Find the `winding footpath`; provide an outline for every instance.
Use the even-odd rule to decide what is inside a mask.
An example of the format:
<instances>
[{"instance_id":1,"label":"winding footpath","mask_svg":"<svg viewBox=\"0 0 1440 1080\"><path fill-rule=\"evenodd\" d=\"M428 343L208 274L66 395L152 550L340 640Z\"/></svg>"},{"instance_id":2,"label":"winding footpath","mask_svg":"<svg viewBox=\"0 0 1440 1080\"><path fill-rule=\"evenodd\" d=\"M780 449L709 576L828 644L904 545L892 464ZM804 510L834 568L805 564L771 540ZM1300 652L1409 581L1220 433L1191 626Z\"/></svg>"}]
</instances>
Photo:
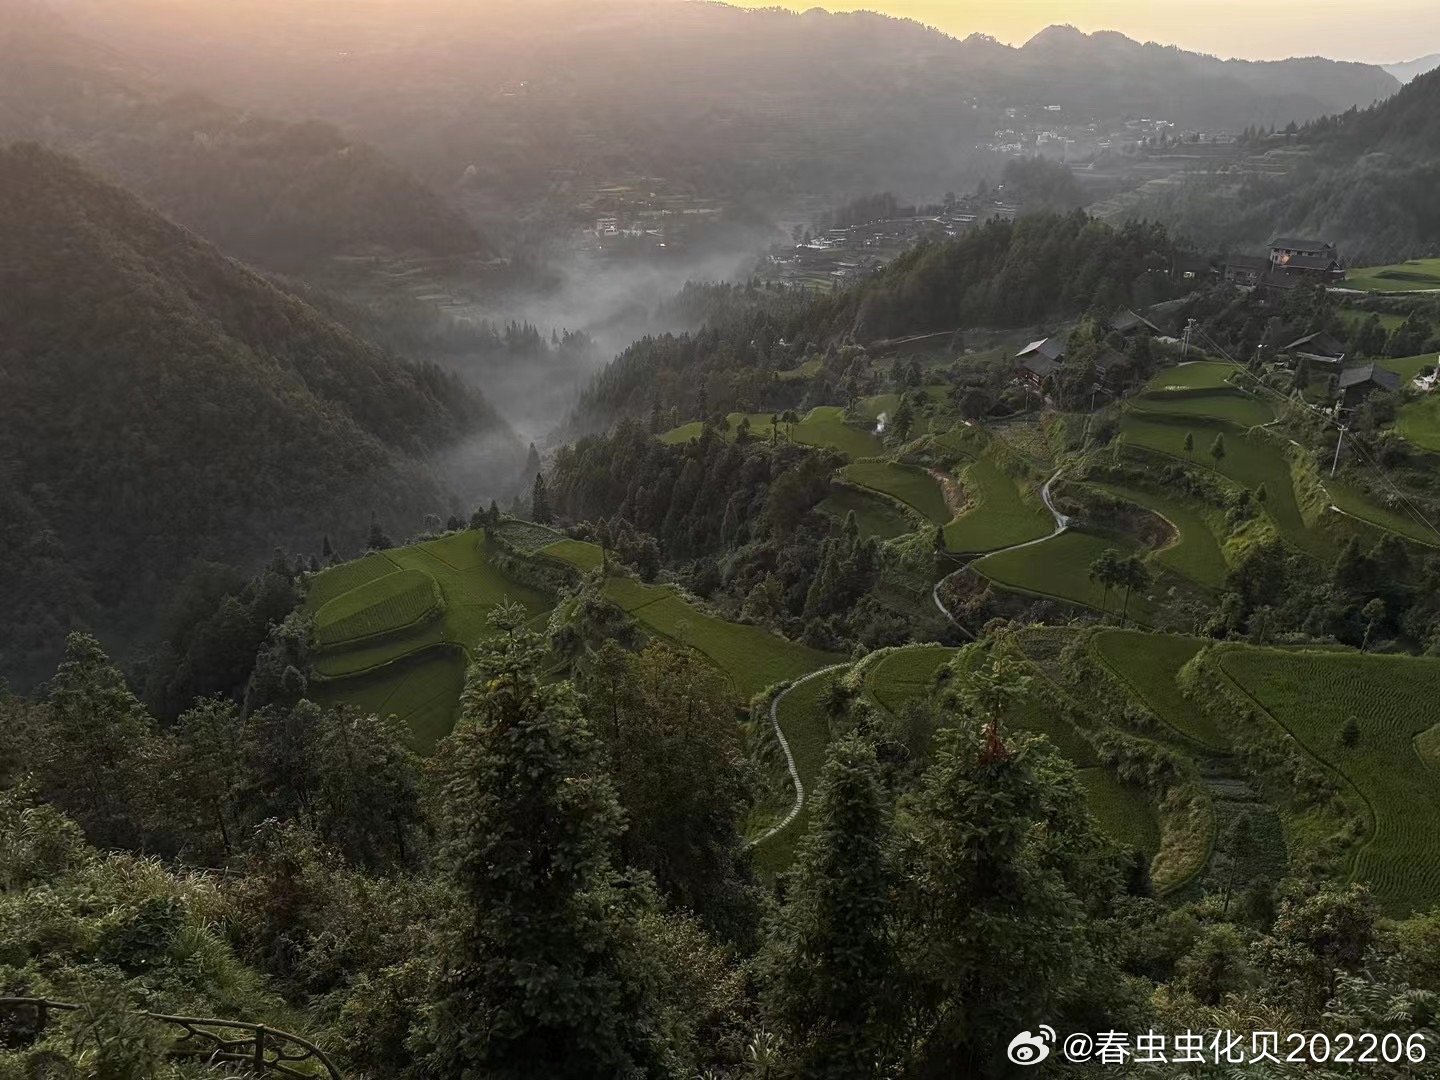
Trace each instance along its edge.
<instances>
[{"instance_id":1,"label":"winding footpath","mask_svg":"<svg viewBox=\"0 0 1440 1080\"><path fill-rule=\"evenodd\" d=\"M804 807L805 790L790 746L781 727L778 717L779 708L785 697L800 686L816 678L854 666L852 661L822 668L797 679L788 687L775 696L770 707L770 717L774 732L784 755L795 791L794 803L782 820L748 843L747 847L754 848L764 843L791 825Z\"/></svg>"},{"instance_id":2,"label":"winding footpath","mask_svg":"<svg viewBox=\"0 0 1440 1080\"><path fill-rule=\"evenodd\" d=\"M1047 542L1067 531L1072 523L1072 519L1059 511L1053 500L1052 487L1064 471L1061 467L1045 482L1041 490L1042 501L1054 519L1055 526L1052 532L1045 536L985 553L981 558L1026 548ZM970 568L971 562L966 564L937 582L932 591L932 599L936 608L951 624L973 638L973 634L959 622L945 606L940 595L941 588L949 578Z\"/></svg>"}]
</instances>

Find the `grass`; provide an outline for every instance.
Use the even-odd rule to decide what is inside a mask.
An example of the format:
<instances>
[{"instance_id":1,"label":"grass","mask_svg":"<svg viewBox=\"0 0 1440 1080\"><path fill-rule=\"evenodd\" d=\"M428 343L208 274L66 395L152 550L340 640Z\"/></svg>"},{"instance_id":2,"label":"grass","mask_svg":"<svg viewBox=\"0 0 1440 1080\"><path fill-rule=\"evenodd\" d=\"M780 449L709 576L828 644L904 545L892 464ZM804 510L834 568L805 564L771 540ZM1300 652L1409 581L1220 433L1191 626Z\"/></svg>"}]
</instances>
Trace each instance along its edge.
<instances>
[{"instance_id":1,"label":"grass","mask_svg":"<svg viewBox=\"0 0 1440 1080\"><path fill-rule=\"evenodd\" d=\"M1435 368L1440 361L1440 356L1432 352L1409 357L1383 359L1378 362L1380 366L1398 374L1408 383L1418 376Z\"/></svg>"},{"instance_id":2,"label":"grass","mask_svg":"<svg viewBox=\"0 0 1440 1080\"><path fill-rule=\"evenodd\" d=\"M1381 529L1429 547L1440 547L1440 534L1418 521L1408 513L1390 509L1373 502L1363 494L1341 481L1326 480L1326 489L1334 505L1346 513L1363 520Z\"/></svg>"},{"instance_id":3,"label":"grass","mask_svg":"<svg viewBox=\"0 0 1440 1080\"><path fill-rule=\"evenodd\" d=\"M1176 681L1180 669L1198 653L1204 642L1193 638L1112 629L1096 634L1091 645L1097 658L1116 675L1149 710L1181 735L1211 751L1228 751L1228 741L1214 722L1196 703L1183 695Z\"/></svg>"},{"instance_id":4,"label":"grass","mask_svg":"<svg viewBox=\"0 0 1440 1080\"><path fill-rule=\"evenodd\" d=\"M613 578L606 582L606 595L627 610L647 628L699 651L729 676L739 692L746 699L776 683L792 679L837 662L840 657L788 641L760 627L728 622L700 611L670 587L645 585L626 578Z\"/></svg>"},{"instance_id":5,"label":"grass","mask_svg":"<svg viewBox=\"0 0 1440 1080\"><path fill-rule=\"evenodd\" d=\"M403 570L391 573L358 586L325 603L316 613L316 644L323 649L354 641L394 633L423 622L437 613L440 607L440 597L435 582L429 575L417 570Z\"/></svg>"},{"instance_id":6,"label":"grass","mask_svg":"<svg viewBox=\"0 0 1440 1080\"><path fill-rule=\"evenodd\" d=\"M818 505L820 511L843 521L849 512L854 511L862 537L885 540L892 539L915 531L915 524L887 500L856 490L841 488L834 492Z\"/></svg>"},{"instance_id":7,"label":"grass","mask_svg":"<svg viewBox=\"0 0 1440 1080\"><path fill-rule=\"evenodd\" d=\"M1409 260L1403 263L1355 269L1350 270L1342 284L1345 288L1374 292L1407 292L1433 290L1440 290L1440 259Z\"/></svg>"},{"instance_id":8,"label":"grass","mask_svg":"<svg viewBox=\"0 0 1440 1080\"><path fill-rule=\"evenodd\" d=\"M350 705L370 713L400 716L408 726L413 747L420 753L429 754L453 726L465 677L466 659L462 650L440 645L399 660L394 666L373 674L342 680L323 680L311 683L311 696L324 706Z\"/></svg>"},{"instance_id":9,"label":"grass","mask_svg":"<svg viewBox=\"0 0 1440 1080\"><path fill-rule=\"evenodd\" d=\"M1426 658L1245 649L1222 652L1221 668L1316 757L1346 778L1368 805L1373 818L1373 835L1357 854L1353 876L1369 884L1385 911L1398 916L1429 908L1440 900L1440 783L1417 748L1416 739L1429 733L1435 724L1435 702L1440 696L1440 661ZM1340 733L1347 718L1355 717L1360 735L1354 748L1341 746Z\"/></svg>"},{"instance_id":10,"label":"grass","mask_svg":"<svg viewBox=\"0 0 1440 1080\"><path fill-rule=\"evenodd\" d=\"M1103 588L1089 579L1089 568L1108 547L1128 553L1134 549L1122 540L1073 528L1064 533L1029 547L989 555L972 565L977 571L998 585L1030 594L1071 602L1098 610L1118 613L1122 605L1121 595L1114 589L1107 598ZM1145 625L1153 623L1157 613L1157 605L1138 592L1131 596L1128 613L1130 619Z\"/></svg>"},{"instance_id":11,"label":"grass","mask_svg":"<svg viewBox=\"0 0 1440 1080\"><path fill-rule=\"evenodd\" d=\"M850 482L891 496L910 506L933 524L944 525L950 521L952 516L940 486L933 477L922 468L890 462L857 462L846 467L841 475Z\"/></svg>"},{"instance_id":12,"label":"grass","mask_svg":"<svg viewBox=\"0 0 1440 1080\"><path fill-rule=\"evenodd\" d=\"M599 545L571 539L564 539L548 545L540 549L540 553L546 557L570 564L585 573L599 568L603 561L603 552Z\"/></svg>"},{"instance_id":13,"label":"grass","mask_svg":"<svg viewBox=\"0 0 1440 1080\"><path fill-rule=\"evenodd\" d=\"M1229 386L1229 378L1234 372L1234 365L1220 361L1198 361L1166 369L1154 375L1143 391L1147 394L1175 391L1216 389Z\"/></svg>"},{"instance_id":14,"label":"grass","mask_svg":"<svg viewBox=\"0 0 1440 1080\"><path fill-rule=\"evenodd\" d=\"M973 505L944 528L944 539L947 549L957 553L976 553L990 551L1041 538L1053 531L1053 519L1049 513L1023 496L1020 483L1004 471L990 458L982 456L966 467L961 479Z\"/></svg>"},{"instance_id":15,"label":"grass","mask_svg":"<svg viewBox=\"0 0 1440 1080\"><path fill-rule=\"evenodd\" d=\"M1143 394L1132 403L1132 408L1140 414L1155 413L1167 416L1208 418L1228 422L1244 428L1268 424L1275 419L1274 409L1266 402L1237 389L1223 388L1215 390L1193 390L1157 395Z\"/></svg>"},{"instance_id":16,"label":"grass","mask_svg":"<svg viewBox=\"0 0 1440 1080\"><path fill-rule=\"evenodd\" d=\"M1140 851L1152 856L1160 850L1160 829L1155 813L1141 791L1121 783L1106 769L1099 766L1077 770L1076 776L1084 791L1090 811L1100 829L1126 851Z\"/></svg>"},{"instance_id":17,"label":"grass","mask_svg":"<svg viewBox=\"0 0 1440 1080\"><path fill-rule=\"evenodd\" d=\"M954 657L956 649L935 645L925 645L901 649L887 654L866 672L866 688L879 704L897 717L908 702L928 696L936 672Z\"/></svg>"},{"instance_id":18,"label":"grass","mask_svg":"<svg viewBox=\"0 0 1440 1080\"><path fill-rule=\"evenodd\" d=\"M420 544L371 554L362 559L324 571L310 582L305 604L321 627L321 646L313 660L312 692L326 704L349 703L368 710L395 714L408 724L417 748L428 752L453 722L468 651L493 631L488 616L501 603L518 603L532 618L550 610L550 601L543 593L505 577L494 565L480 532L465 531ZM401 602L417 608L422 585L441 598L439 618L401 622L395 606ZM349 626L388 623L383 629L363 637L340 637L323 631L332 608L341 616L328 625Z\"/></svg>"},{"instance_id":19,"label":"grass","mask_svg":"<svg viewBox=\"0 0 1440 1080\"><path fill-rule=\"evenodd\" d=\"M1202 418L1189 421L1130 413L1122 422L1121 437L1126 444L1169 456L1199 467L1211 469L1253 492L1263 485L1268 495L1263 509L1282 533L1296 544L1310 550L1317 548L1317 538L1305 523L1296 496L1289 463L1282 451L1262 434L1244 432L1233 425ZM1218 463L1208 452L1217 435L1223 435L1226 453ZM1187 434L1193 435L1194 451L1186 452L1183 444Z\"/></svg>"},{"instance_id":20,"label":"grass","mask_svg":"<svg viewBox=\"0 0 1440 1080\"><path fill-rule=\"evenodd\" d=\"M792 428L784 424L779 425L780 438L791 438L796 444L832 449L852 458L862 458L876 456L884 452L884 446L868 424L856 425L845 422L843 409L831 405L814 408ZM769 440L772 430L772 413L731 413L728 417L728 426L724 433L729 438L734 439L742 419L748 419L752 438ZM682 444L700 436L703 426L700 421L693 421L662 434L659 440L669 444Z\"/></svg>"},{"instance_id":21,"label":"grass","mask_svg":"<svg viewBox=\"0 0 1440 1080\"><path fill-rule=\"evenodd\" d=\"M1158 514L1177 530L1176 540L1156 553L1153 560L1208 588L1217 589L1223 586L1228 569L1220 544L1205 518L1192 503L1137 487L1124 487L1108 484L1095 484L1098 489Z\"/></svg>"},{"instance_id":22,"label":"grass","mask_svg":"<svg viewBox=\"0 0 1440 1080\"><path fill-rule=\"evenodd\" d=\"M1420 449L1440 453L1440 397L1428 395L1419 400L1403 405L1399 411L1395 426L1397 432Z\"/></svg>"}]
</instances>

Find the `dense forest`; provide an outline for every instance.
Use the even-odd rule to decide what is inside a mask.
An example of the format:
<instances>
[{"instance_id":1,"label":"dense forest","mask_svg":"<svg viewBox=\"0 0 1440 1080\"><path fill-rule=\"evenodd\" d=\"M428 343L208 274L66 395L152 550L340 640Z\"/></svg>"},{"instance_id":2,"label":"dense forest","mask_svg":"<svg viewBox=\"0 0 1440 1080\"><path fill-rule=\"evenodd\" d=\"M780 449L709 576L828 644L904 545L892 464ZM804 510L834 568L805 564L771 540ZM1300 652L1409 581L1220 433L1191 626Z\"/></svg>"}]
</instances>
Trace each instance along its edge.
<instances>
[{"instance_id":1,"label":"dense forest","mask_svg":"<svg viewBox=\"0 0 1440 1080\"><path fill-rule=\"evenodd\" d=\"M0 109L0 141L34 140L75 155L233 255L269 265L299 266L321 257L383 248L441 256L484 251L483 243L468 220L408 172L373 147L346 137L331 124L282 120L217 104L200 95L161 84L144 67L77 33L46 5L25 0L0 10L0 59L7 73Z\"/></svg>"},{"instance_id":2,"label":"dense forest","mask_svg":"<svg viewBox=\"0 0 1440 1080\"><path fill-rule=\"evenodd\" d=\"M391 527L408 529L445 503L445 454L468 440L474 463L488 462L508 484L518 471L522 450L482 398L436 368L409 364L368 345L63 156L21 144L0 152L0 243L7 255L0 277L4 393L0 393L0 477L9 557L0 568L8 601L1 669L25 683L51 662L68 626L127 608L133 613L153 612L162 592L195 559L253 561L280 545L318 553L323 533L348 547L359 546L374 513Z\"/></svg>"},{"instance_id":3,"label":"dense forest","mask_svg":"<svg viewBox=\"0 0 1440 1080\"><path fill-rule=\"evenodd\" d=\"M1170 274L1179 245L1159 226L1132 222L1118 228L1076 213L1034 214L1013 222L996 221L952 241L921 245L861 284L828 297L806 298L804 294L729 287L688 292L685 306L706 321L695 333L644 338L630 347L599 374L580 402L572 422L584 431L619 418L675 409L685 418L799 404L803 383L777 381L777 375L812 355L825 355L827 368L838 383L847 369L836 350L847 342L867 343L908 334L981 328L1016 328L1052 322L1092 312L1106 317L1122 306L1144 306L1167 298L1178 289Z\"/></svg>"}]
</instances>

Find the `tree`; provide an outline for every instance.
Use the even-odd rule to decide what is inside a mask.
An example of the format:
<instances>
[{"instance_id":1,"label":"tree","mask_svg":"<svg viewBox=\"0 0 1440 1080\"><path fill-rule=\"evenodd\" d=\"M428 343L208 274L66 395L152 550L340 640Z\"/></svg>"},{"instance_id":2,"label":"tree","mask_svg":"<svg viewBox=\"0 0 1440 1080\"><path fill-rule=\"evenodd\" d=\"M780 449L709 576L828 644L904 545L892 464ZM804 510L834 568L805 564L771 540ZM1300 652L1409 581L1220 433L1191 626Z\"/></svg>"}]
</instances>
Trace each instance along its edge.
<instances>
[{"instance_id":1,"label":"tree","mask_svg":"<svg viewBox=\"0 0 1440 1080\"><path fill-rule=\"evenodd\" d=\"M545 480L543 474L537 472L533 481L531 500L531 512L532 520L539 524L551 524L553 517Z\"/></svg>"},{"instance_id":2,"label":"tree","mask_svg":"<svg viewBox=\"0 0 1440 1080\"><path fill-rule=\"evenodd\" d=\"M166 776L165 794L172 826L178 831L191 858L206 863L226 859L234 853L240 819L240 796L253 778L248 766L250 754L246 730L234 701L214 698L201 701L181 716L165 739Z\"/></svg>"},{"instance_id":3,"label":"tree","mask_svg":"<svg viewBox=\"0 0 1440 1080\"><path fill-rule=\"evenodd\" d=\"M910 403L908 395L903 395L894 415L891 419L890 427L899 442L905 442L914 426L915 420L915 413Z\"/></svg>"},{"instance_id":4,"label":"tree","mask_svg":"<svg viewBox=\"0 0 1440 1080\"><path fill-rule=\"evenodd\" d=\"M1223 433L1217 433L1214 440L1210 446L1209 453L1217 467L1221 461L1225 458L1227 450Z\"/></svg>"},{"instance_id":5,"label":"tree","mask_svg":"<svg viewBox=\"0 0 1440 1080\"><path fill-rule=\"evenodd\" d=\"M834 744L813 796L811 826L797 854L784 906L767 931L767 943L757 963L768 1018L787 1046L787 1065L794 1076L853 1079L881 1075L877 1066L891 1057L901 989L891 915L894 884L894 852L888 808L873 748L853 733Z\"/></svg>"},{"instance_id":6,"label":"tree","mask_svg":"<svg viewBox=\"0 0 1440 1080\"><path fill-rule=\"evenodd\" d=\"M96 846L135 847L141 843L157 790L154 766L159 756L151 719L94 636L74 632L68 636L64 658L50 684L44 707L36 712L37 730L22 749L30 760L37 785L46 799L75 819Z\"/></svg>"},{"instance_id":7,"label":"tree","mask_svg":"<svg viewBox=\"0 0 1440 1080\"><path fill-rule=\"evenodd\" d=\"M1110 590L1121 583L1120 565L1123 558L1117 549L1107 548L1090 565L1088 573L1090 581L1101 586L1103 590L1102 601L1102 611L1108 614L1108 597Z\"/></svg>"},{"instance_id":8,"label":"tree","mask_svg":"<svg viewBox=\"0 0 1440 1080\"><path fill-rule=\"evenodd\" d=\"M644 891L627 887L613 865L624 817L571 683L542 681L544 651L541 639L526 628L523 609L505 605L494 615L498 636L480 643L461 700L460 718L445 755L443 805L445 839L438 860L460 904L443 935L430 1016L430 1068L438 1075L527 1080L538 1075L562 1078L664 1074L664 1047L640 952L631 929Z\"/></svg>"},{"instance_id":9,"label":"tree","mask_svg":"<svg viewBox=\"0 0 1440 1080\"><path fill-rule=\"evenodd\" d=\"M1353 749L1358 745L1360 738L1360 729L1358 720L1353 714L1346 718L1341 728L1339 736L1339 744L1346 749Z\"/></svg>"},{"instance_id":10,"label":"tree","mask_svg":"<svg viewBox=\"0 0 1440 1080\"><path fill-rule=\"evenodd\" d=\"M1202 1003L1212 1007L1221 1004L1226 995L1241 990L1249 981L1249 966L1245 960L1246 943L1233 926L1222 924L1207 928L1186 955L1181 958L1176 967L1179 983Z\"/></svg>"},{"instance_id":11,"label":"tree","mask_svg":"<svg viewBox=\"0 0 1440 1080\"><path fill-rule=\"evenodd\" d=\"M1387 616L1386 606L1383 599L1376 597L1368 601L1362 609L1361 616L1364 623L1364 633L1362 643L1362 651L1367 651L1375 637L1377 632L1383 625Z\"/></svg>"},{"instance_id":12,"label":"tree","mask_svg":"<svg viewBox=\"0 0 1440 1080\"><path fill-rule=\"evenodd\" d=\"M1144 560L1139 555L1133 555L1121 561L1118 567L1118 582L1125 590L1121 619L1121 625L1124 626L1128 615L1128 607L1133 591L1137 589L1144 591L1151 584L1152 576Z\"/></svg>"},{"instance_id":13,"label":"tree","mask_svg":"<svg viewBox=\"0 0 1440 1080\"><path fill-rule=\"evenodd\" d=\"M693 651L655 643L636 656L607 640L600 648L583 681L592 722L606 745L609 767L628 824L619 841L624 863L651 873L672 909L693 911L711 929L734 941L752 935L757 910L744 839L737 827L752 797L735 715L734 692L723 673Z\"/></svg>"},{"instance_id":14,"label":"tree","mask_svg":"<svg viewBox=\"0 0 1440 1080\"><path fill-rule=\"evenodd\" d=\"M1193 453L1195 446L1194 433L1187 430L1183 444L1184 452L1188 455Z\"/></svg>"},{"instance_id":15,"label":"tree","mask_svg":"<svg viewBox=\"0 0 1440 1080\"><path fill-rule=\"evenodd\" d=\"M394 715L383 718L346 708L325 712L311 734L312 754L316 774L315 817L321 838L354 862L374 869L409 864L424 820L420 805L422 771L420 761L409 743L409 730Z\"/></svg>"},{"instance_id":16,"label":"tree","mask_svg":"<svg viewBox=\"0 0 1440 1080\"><path fill-rule=\"evenodd\" d=\"M387 550L393 547L393 542L384 531L377 520L372 520L367 543L367 549L371 551Z\"/></svg>"},{"instance_id":17,"label":"tree","mask_svg":"<svg viewBox=\"0 0 1440 1080\"><path fill-rule=\"evenodd\" d=\"M1225 845L1229 864L1225 890L1223 912L1228 915L1234 887L1243 864L1254 858L1257 847L1250 815L1243 812L1237 816L1227 832Z\"/></svg>"}]
</instances>

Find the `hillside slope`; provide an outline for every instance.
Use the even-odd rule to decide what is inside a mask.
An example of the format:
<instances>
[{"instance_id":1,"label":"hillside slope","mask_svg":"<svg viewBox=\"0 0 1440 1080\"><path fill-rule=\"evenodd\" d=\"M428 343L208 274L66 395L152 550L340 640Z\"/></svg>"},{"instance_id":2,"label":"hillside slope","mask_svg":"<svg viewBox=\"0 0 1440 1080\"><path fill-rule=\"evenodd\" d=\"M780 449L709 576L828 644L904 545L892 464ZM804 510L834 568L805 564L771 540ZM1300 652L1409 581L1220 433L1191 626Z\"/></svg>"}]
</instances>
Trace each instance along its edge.
<instances>
[{"instance_id":1,"label":"hillside slope","mask_svg":"<svg viewBox=\"0 0 1440 1080\"><path fill-rule=\"evenodd\" d=\"M942 191L1006 121L1006 108L1062 103L1067 122L1149 116L1207 130L1299 122L1389 96L1400 83L1377 67L1315 59L1260 63L1222 60L1109 35L1055 28L1016 50L979 36L961 41L915 22L871 14L736 9L723 4L638 0L422 0L401 5L377 0L322 6L279 0L217 5L171 0L65 0L77 22L176 81L284 115L317 115L363 133L434 182L453 183L475 166L470 183L519 198L550 187L556 170L602 180L631 172L692 182L710 191Z\"/></svg>"},{"instance_id":2,"label":"hillside slope","mask_svg":"<svg viewBox=\"0 0 1440 1080\"><path fill-rule=\"evenodd\" d=\"M479 460L487 449L497 474L509 479L518 467L517 445L486 403L435 368L410 365L369 346L69 159L31 144L0 150L0 496L6 533L0 583L9 614L0 643L0 675L21 678L51 653L62 630L78 620L132 618L166 601L167 586L195 558L247 562L276 548L316 552L323 531L344 545L358 545L374 511L388 528L416 528L421 514L447 507L437 461L464 440L488 440L466 457Z\"/></svg>"},{"instance_id":3,"label":"hillside slope","mask_svg":"<svg viewBox=\"0 0 1440 1080\"><path fill-rule=\"evenodd\" d=\"M75 154L233 255L258 262L289 265L321 257L381 248L444 255L475 251L483 244L467 220L415 177L373 147L347 138L332 125L315 122L291 123L225 107L196 94L178 94L115 50L81 34L43 6L19 0L0 11L0 141L33 140Z\"/></svg>"}]
</instances>

